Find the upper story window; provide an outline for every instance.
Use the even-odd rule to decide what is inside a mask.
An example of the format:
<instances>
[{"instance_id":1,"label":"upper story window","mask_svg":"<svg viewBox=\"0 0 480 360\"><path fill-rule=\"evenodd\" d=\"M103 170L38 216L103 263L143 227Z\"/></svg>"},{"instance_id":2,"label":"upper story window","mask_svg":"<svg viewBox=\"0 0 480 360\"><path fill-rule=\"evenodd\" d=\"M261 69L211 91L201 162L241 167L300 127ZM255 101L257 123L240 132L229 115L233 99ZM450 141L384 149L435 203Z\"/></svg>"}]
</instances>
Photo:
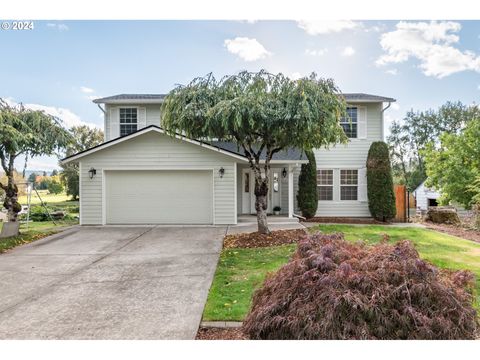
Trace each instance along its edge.
<instances>
[{"instance_id":1,"label":"upper story window","mask_svg":"<svg viewBox=\"0 0 480 360\"><path fill-rule=\"evenodd\" d=\"M348 138L357 138L358 136L358 108L356 107L347 107L346 112L347 112L347 116L342 118L340 121L340 125L341 125L345 133Z\"/></svg>"},{"instance_id":2,"label":"upper story window","mask_svg":"<svg viewBox=\"0 0 480 360\"><path fill-rule=\"evenodd\" d=\"M340 170L340 200L358 200L358 170Z\"/></svg>"},{"instance_id":3,"label":"upper story window","mask_svg":"<svg viewBox=\"0 0 480 360\"><path fill-rule=\"evenodd\" d=\"M124 136L134 132L137 131L137 108L120 108L120 136Z\"/></svg>"},{"instance_id":4,"label":"upper story window","mask_svg":"<svg viewBox=\"0 0 480 360\"><path fill-rule=\"evenodd\" d=\"M324 201L327 200L333 200L333 170L317 170L317 184L318 200Z\"/></svg>"}]
</instances>

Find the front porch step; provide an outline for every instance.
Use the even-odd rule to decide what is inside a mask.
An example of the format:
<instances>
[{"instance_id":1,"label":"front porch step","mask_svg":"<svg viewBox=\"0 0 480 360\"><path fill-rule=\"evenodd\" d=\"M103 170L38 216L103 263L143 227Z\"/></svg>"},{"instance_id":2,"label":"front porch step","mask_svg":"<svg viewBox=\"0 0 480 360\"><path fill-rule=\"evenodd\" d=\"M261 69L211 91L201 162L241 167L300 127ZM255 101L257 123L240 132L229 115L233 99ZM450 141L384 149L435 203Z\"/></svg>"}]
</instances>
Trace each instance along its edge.
<instances>
[{"instance_id":1,"label":"front porch step","mask_svg":"<svg viewBox=\"0 0 480 360\"><path fill-rule=\"evenodd\" d=\"M267 218L268 223L298 223L299 219L295 217L291 218L287 216L277 215L268 215ZM255 215L239 215L237 218L237 222L238 224L243 223L256 223L257 220Z\"/></svg>"}]
</instances>

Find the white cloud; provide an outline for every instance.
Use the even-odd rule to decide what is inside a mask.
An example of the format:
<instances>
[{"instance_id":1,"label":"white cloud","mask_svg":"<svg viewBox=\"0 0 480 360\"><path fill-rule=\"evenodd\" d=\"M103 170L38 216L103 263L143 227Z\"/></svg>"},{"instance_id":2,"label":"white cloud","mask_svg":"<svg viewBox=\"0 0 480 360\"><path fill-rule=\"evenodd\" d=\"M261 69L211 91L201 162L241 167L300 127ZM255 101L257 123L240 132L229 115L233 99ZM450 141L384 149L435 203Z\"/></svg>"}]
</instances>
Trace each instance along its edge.
<instances>
[{"instance_id":1,"label":"white cloud","mask_svg":"<svg viewBox=\"0 0 480 360\"><path fill-rule=\"evenodd\" d=\"M349 57L354 55L355 53L355 49L353 47L349 46L348 46L344 48L341 53L343 57L344 56Z\"/></svg>"},{"instance_id":2,"label":"white cloud","mask_svg":"<svg viewBox=\"0 0 480 360\"><path fill-rule=\"evenodd\" d=\"M266 50L264 46L255 39L251 39L246 37L237 37L234 39L227 39L224 41L224 45L230 53L234 54L246 61L253 61L261 59L271 55L272 53Z\"/></svg>"},{"instance_id":3,"label":"white cloud","mask_svg":"<svg viewBox=\"0 0 480 360\"><path fill-rule=\"evenodd\" d=\"M80 88L81 92L86 93L93 93L96 91L93 89L88 87L82 86Z\"/></svg>"},{"instance_id":4,"label":"white cloud","mask_svg":"<svg viewBox=\"0 0 480 360\"><path fill-rule=\"evenodd\" d=\"M313 21L303 20L297 22L298 26L305 31L308 35L316 35L334 33L340 32L344 30L351 30L360 27L361 23L348 20L326 21Z\"/></svg>"},{"instance_id":5,"label":"white cloud","mask_svg":"<svg viewBox=\"0 0 480 360\"><path fill-rule=\"evenodd\" d=\"M70 30L69 29L69 28L66 24L58 23L47 23L47 27L54 29L55 29L61 32Z\"/></svg>"},{"instance_id":6,"label":"white cloud","mask_svg":"<svg viewBox=\"0 0 480 360\"><path fill-rule=\"evenodd\" d=\"M325 55L328 51L327 47L322 49L307 49L305 50L305 54L311 56L321 56Z\"/></svg>"},{"instance_id":7,"label":"white cloud","mask_svg":"<svg viewBox=\"0 0 480 360\"><path fill-rule=\"evenodd\" d=\"M386 73L392 75L396 75L398 74L398 70L394 68L395 69L390 69L385 71Z\"/></svg>"},{"instance_id":8,"label":"white cloud","mask_svg":"<svg viewBox=\"0 0 480 360\"><path fill-rule=\"evenodd\" d=\"M400 105L398 103L394 102L395 103L391 103L391 107L393 110L398 111L400 109Z\"/></svg>"},{"instance_id":9,"label":"white cloud","mask_svg":"<svg viewBox=\"0 0 480 360\"><path fill-rule=\"evenodd\" d=\"M411 57L420 60L420 67L425 75L440 78L462 71L469 70L480 72L480 56L471 51L461 51L452 45L459 42L459 36L456 34L461 30L461 25L456 22L447 21L441 22L434 21L428 22L402 22L396 24L396 30L382 34L380 43L385 53L377 59L376 64L380 66L392 63L400 63L408 61Z\"/></svg>"},{"instance_id":10,"label":"white cloud","mask_svg":"<svg viewBox=\"0 0 480 360\"><path fill-rule=\"evenodd\" d=\"M43 111L48 114L58 118L62 121L64 128L70 128L74 126L86 125L90 127L99 127L98 125L91 123L86 122L82 120L79 116L68 109L59 107L47 106L39 104L23 104L24 107L32 110L39 111ZM10 106L15 106L19 104L11 98L7 98L6 101Z\"/></svg>"}]
</instances>

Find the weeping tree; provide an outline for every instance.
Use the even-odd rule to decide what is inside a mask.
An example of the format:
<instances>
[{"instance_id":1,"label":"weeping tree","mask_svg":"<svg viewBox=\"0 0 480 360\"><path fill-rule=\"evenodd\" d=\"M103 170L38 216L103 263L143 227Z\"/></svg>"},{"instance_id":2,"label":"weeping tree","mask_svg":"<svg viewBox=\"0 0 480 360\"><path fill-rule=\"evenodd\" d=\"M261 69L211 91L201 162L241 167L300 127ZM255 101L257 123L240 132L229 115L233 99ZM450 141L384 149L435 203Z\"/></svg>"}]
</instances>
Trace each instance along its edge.
<instances>
[{"instance_id":1,"label":"weeping tree","mask_svg":"<svg viewBox=\"0 0 480 360\"><path fill-rule=\"evenodd\" d=\"M17 221L18 212L22 209L18 201L18 188L14 178L15 166L15 160L20 157L25 160L25 168L28 158L45 155L49 156L65 148L65 147L71 139L70 135L61 125L60 120L42 111L34 111L26 108L21 104L13 106L0 98L0 157L1 165L6 176L6 180L0 183L0 187L5 191L5 199L3 205L8 210L8 219L11 223Z\"/></svg>"},{"instance_id":2,"label":"weeping tree","mask_svg":"<svg viewBox=\"0 0 480 360\"><path fill-rule=\"evenodd\" d=\"M267 218L267 203L270 163L275 154L290 147L305 149L319 148L334 143L347 141L338 119L345 115L345 102L333 80L319 78L313 73L308 77L296 80L292 80L282 74L271 74L263 70L256 73L243 71L237 75L227 76L218 81L212 74L197 78L185 86L180 85L170 92L162 106L162 123L169 134L180 132L192 138L203 139L215 139L235 142L245 155L254 174L255 182L254 190L258 227L259 233L269 233Z\"/></svg>"}]
</instances>

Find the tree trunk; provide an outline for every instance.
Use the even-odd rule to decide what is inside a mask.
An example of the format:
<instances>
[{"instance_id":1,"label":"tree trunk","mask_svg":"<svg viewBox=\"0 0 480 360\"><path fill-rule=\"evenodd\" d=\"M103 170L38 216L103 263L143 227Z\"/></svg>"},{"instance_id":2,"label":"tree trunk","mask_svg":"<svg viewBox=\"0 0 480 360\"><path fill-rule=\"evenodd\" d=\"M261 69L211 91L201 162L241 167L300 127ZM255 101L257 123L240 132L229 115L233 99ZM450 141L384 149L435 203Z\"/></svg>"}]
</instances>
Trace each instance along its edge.
<instances>
[{"instance_id":1,"label":"tree trunk","mask_svg":"<svg viewBox=\"0 0 480 360\"><path fill-rule=\"evenodd\" d=\"M18 201L18 188L15 183L14 176L14 156L10 156L8 166L3 166L7 176L7 184L6 186L2 184L2 188L5 192L5 199L3 205L7 210L8 222L16 222L18 218L18 214L21 210L21 205ZM2 157L2 165L5 165L4 159Z\"/></svg>"},{"instance_id":2,"label":"tree trunk","mask_svg":"<svg viewBox=\"0 0 480 360\"><path fill-rule=\"evenodd\" d=\"M258 232L264 234L269 234L270 232L268 225L267 219L268 197L268 175L263 178L261 177L261 173L260 174L259 178L255 177L255 197L256 195L255 203L255 207L257 215Z\"/></svg>"}]
</instances>

